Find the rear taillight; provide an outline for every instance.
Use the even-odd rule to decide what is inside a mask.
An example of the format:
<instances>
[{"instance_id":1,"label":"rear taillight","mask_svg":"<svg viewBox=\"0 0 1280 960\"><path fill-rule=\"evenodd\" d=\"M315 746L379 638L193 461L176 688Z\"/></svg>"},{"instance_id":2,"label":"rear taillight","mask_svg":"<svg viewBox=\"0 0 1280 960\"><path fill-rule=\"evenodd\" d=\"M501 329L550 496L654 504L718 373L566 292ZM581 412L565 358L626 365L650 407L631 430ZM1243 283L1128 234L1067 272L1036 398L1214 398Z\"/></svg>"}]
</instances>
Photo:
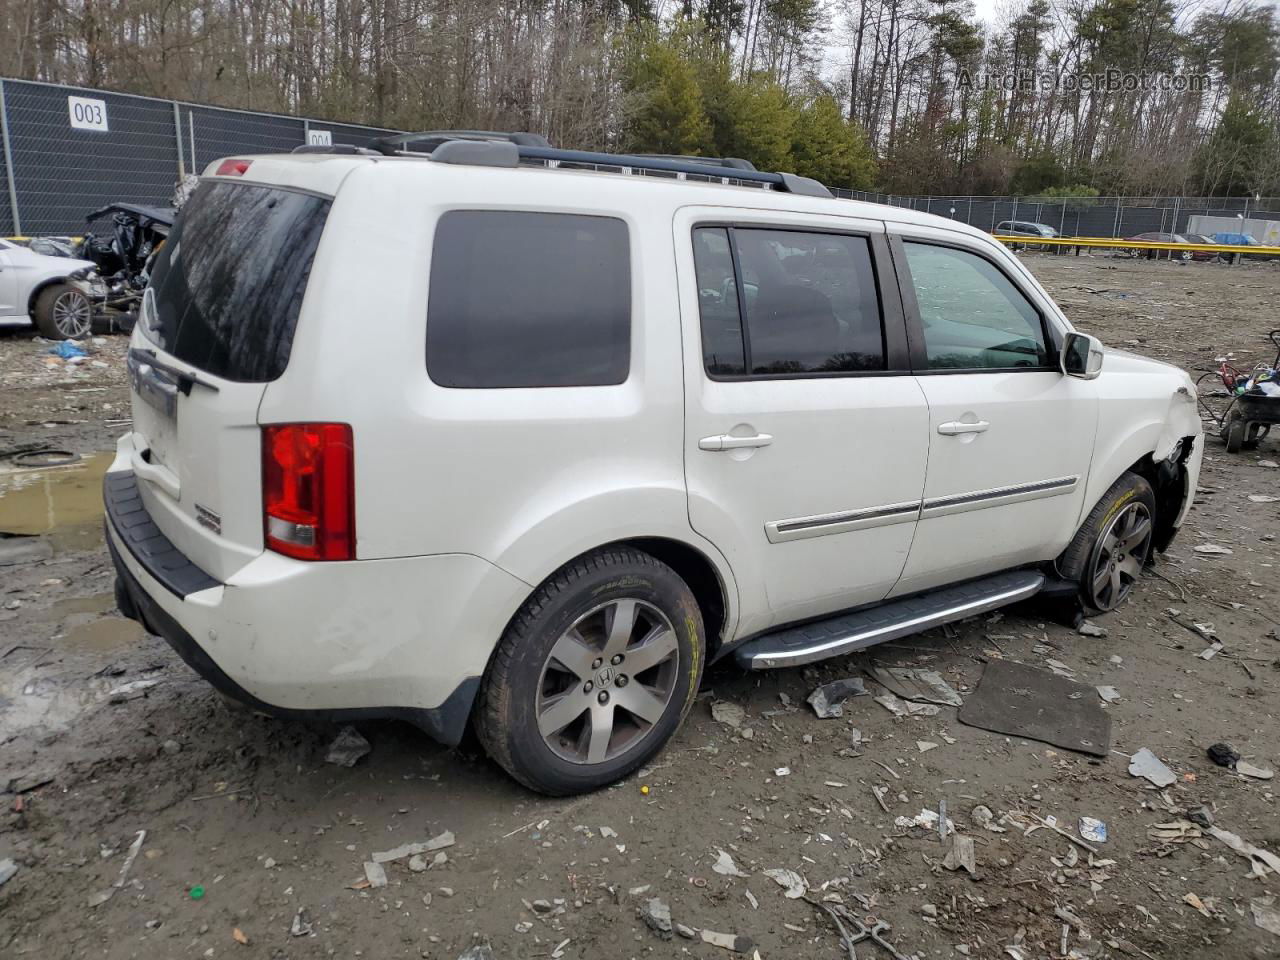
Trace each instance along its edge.
<instances>
[{"instance_id":1,"label":"rear taillight","mask_svg":"<svg viewBox=\"0 0 1280 960\"><path fill-rule=\"evenodd\" d=\"M227 158L220 163L215 172L216 176L240 176L247 172L252 161L248 160L233 158Z\"/></svg>"},{"instance_id":2,"label":"rear taillight","mask_svg":"<svg viewBox=\"0 0 1280 960\"><path fill-rule=\"evenodd\" d=\"M262 435L264 526L266 547L279 553L302 560L351 560L355 558L354 465L352 429L345 423L302 423L264 426Z\"/></svg>"}]
</instances>

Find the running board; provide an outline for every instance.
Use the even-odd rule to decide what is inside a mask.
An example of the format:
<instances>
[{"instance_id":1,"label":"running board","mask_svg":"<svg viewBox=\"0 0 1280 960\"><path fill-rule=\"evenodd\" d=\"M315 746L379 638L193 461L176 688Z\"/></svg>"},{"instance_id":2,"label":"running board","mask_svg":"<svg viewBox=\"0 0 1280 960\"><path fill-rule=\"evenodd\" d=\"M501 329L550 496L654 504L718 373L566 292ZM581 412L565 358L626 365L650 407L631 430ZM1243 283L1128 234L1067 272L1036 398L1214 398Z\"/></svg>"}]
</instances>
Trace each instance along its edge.
<instances>
[{"instance_id":1,"label":"running board","mask_svg":"<svg viewBox=\"0 0 1280 960\"><path fill-rule=\"evenodd\" d=\"M1044 574L1020 569L902 599L887 602L874 607L769 633L744 643L734 654L738 664L746 669L759 670L800 665L853 652L886 641L917 633L950 622L979 614L1036 595L1045 583Z\"/></svg>"}]
</instances>

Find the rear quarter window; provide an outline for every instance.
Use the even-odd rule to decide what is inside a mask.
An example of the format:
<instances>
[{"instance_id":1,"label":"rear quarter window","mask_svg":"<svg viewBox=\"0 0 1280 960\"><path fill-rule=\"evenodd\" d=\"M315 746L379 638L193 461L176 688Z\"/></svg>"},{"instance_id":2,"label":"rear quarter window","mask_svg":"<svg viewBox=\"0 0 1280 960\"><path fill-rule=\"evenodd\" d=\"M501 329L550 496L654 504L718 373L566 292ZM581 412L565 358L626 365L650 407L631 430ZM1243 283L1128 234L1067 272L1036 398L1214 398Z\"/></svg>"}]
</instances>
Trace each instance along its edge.
<instances>
[{"instance_id":1,"label":"rear quarter window","mask_svg":"<svg viewBox=\"0 0 1280 960\"><path fill-rule=\"evenodd\" d=\"M141 320L144 334L171 355L215 376L238 382L266 382L278 378L287 366L300 307L315 254L331 204L329 200L309 193L252 184L210 181L200 185L183 208L153 268Z\"/></svg>"},{"instance_id":2,"label":"rear quarter window","mask_svg":"<svg viewBox=\"0 0 1280 960\"><path fill-rule=\"evenodd\" d=\"M427 314L426 360L429 377L438 385L459 388L560 387L620 384L627 379L630 361L631 283L629 240L626 224L618 218L553 213L468 210L447 212L440 218L434 240Z\"/></svg>"}]
</instances>

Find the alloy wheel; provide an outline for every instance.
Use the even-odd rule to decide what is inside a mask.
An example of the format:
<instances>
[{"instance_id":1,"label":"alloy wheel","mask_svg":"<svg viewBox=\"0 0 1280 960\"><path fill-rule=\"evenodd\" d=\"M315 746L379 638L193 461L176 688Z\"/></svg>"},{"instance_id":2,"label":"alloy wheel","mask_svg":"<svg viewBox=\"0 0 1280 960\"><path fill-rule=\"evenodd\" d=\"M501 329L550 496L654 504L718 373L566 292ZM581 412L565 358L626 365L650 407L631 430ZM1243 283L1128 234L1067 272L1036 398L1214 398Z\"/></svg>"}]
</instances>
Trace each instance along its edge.
<instances>
[{"instance_id":1,"label":"alloy wheel","mask_svg":"<svg viewBox=\"0 0 1280 960\"><path fill-rule=\"evenodd\" d=\"M535 708L538 730L549 749L561 759L578 764L597 764L615 759L637 747L654 729L666 712L676 686L680 656L676 633L668 617L653 604L634 598L620 598L594 608L578 618L555 642L542 668Z\"/></svg>"},{"instance_id":2,"label":"alloy wheel","mask_svg":"<svg viewBox=\"0 0 1280 960\"><path fill-rule=\"evenodd\" d=\"M92 316L91 306L87 298L76 290L67 290L56 298L52 307L52 316L55 328L64 338L75 339L85 337L91 332Z\"/></svg>"},{"instance_id":3,"label":"alloy wheel","mask_svg":"<svg viewBox=\"0 0 1280 960\"><path fill-rule=\"evenodd\" d=\"M1101 611L1108 611L1116 608L1127 596L1140 575L1149 552L1153 529L1151 514L1147 506L1139 502L1133 502L1120 511L1109 523L1098 543L1089 581L1092 606Z\"/></svg>"}]
</instances>

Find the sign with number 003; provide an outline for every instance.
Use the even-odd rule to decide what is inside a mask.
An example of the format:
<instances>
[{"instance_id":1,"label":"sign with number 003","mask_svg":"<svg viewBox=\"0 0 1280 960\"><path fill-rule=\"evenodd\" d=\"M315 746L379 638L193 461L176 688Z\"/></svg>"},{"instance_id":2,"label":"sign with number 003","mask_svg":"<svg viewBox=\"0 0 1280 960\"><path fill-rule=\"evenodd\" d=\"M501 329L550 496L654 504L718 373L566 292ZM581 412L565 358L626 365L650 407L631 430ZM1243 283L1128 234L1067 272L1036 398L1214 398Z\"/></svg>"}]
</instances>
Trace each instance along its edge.
<instances>
[{"instance_id":1,"label":"sign with number 003","mask_svg":"<svg viewBox=\"0 0 1280 960\"><path fill-rule=\"evenodd\" d=\"M71 127L77 129L107 132L109 130L106 104L104 100L99 99L68 96L68 105Z\"/></svg>"}]
</instances>

